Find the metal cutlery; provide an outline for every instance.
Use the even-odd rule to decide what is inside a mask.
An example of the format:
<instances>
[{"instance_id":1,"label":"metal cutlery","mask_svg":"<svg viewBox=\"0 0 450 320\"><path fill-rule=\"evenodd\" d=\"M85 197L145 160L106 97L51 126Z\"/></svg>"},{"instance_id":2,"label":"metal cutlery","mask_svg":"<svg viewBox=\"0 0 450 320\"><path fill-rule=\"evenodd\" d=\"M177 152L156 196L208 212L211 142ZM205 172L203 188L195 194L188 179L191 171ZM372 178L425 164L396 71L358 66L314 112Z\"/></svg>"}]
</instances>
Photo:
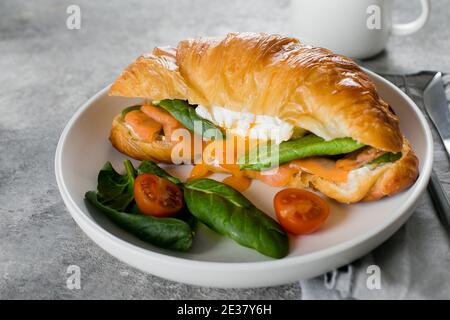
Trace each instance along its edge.
<instances>
[{"instance_id":1,"label":"metal cutlery","mask_svg":"<svg viewBox=\"0 0 450 320\"><path fill-rule=\"evenodd\" d=\"M381 76L385 77L399 87L403 87L407 95L411 95L411 91L407 79L408 76L429 76L431 79L426 86L422 94L425 110L436 128L441 138L450 160L450 113L446 96L441 72L422 71L420 73L408 75L397 75L379 72ZM450 233L450 201L435 171L432 170L429 183L427 189L440 219Z\"/></svg>"}]
</instances>

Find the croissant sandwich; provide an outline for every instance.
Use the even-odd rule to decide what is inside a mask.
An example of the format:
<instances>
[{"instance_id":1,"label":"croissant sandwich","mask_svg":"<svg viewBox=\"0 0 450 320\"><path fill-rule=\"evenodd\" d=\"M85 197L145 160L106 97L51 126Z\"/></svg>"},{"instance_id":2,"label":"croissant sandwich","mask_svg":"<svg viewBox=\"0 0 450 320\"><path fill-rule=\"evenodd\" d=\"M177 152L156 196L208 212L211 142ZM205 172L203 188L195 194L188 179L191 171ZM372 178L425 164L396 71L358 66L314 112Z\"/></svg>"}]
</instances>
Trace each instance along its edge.
<instances>
[{"instance_id":1,"label":"croissant sandwich","mask_svg":"<svg viewBox=\"0 0 450 320\"><path fill-rule=\"evenodd\" d=\"M378 94L372 81L352 60L325 49L305 45L293 38L257 33L230 33L224 38L200 38L181 41L177 47L156 47L151 54L144 54L126 68L110 88L109 95L143 98L143 103L126 109L113 120L110 139L116 149L136 159L173 163L179 163L174 157L181 142L191 150L196 149L186 135L182 138L174 133L184 130L190 132L194 142L200 140L200 158L193 170L192 177L203 176L213 172L232 173L225 182L243 190L253 178L273 186L311 187L340 202L349 203L374 200L397 193L412 185L418 176L418 160L408 141L400 131L397 117L387 103ZM229 154L228 147L220 148L228 141L235 141L235 155L218 161L218 155ZM198 160L198 154L194 151L183 153L183 159ZM209 146L208 161L204 159Z\"/></svg>"}]
</instances>

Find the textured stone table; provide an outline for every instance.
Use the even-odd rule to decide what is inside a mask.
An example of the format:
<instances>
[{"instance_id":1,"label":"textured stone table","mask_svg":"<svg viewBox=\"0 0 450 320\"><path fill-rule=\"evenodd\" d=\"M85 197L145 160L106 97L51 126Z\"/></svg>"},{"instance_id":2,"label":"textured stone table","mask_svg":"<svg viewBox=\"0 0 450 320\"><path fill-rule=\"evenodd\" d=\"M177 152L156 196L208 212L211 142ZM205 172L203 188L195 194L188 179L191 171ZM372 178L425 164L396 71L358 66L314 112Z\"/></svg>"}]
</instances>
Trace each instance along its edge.
<instances>
[{"instance_id":1,"label":"textured stone table","mask_svg":"<svg viewBox=\"0 0 450 320\"><path fill-rule=\"evenodd\" d=\"M95 93L112 81L119 71L139 54L148 51L155 45L172 44L183 38L199 35L222 35L230 31L259 31L289 33L289 27L286 22L289 0L218 1L202 0L180 1L55 1L32 1L1 0L0 9L0 147L0 298L9 299L62 298L66 299L97 298L155 299L160 298L243 298L294 299L301 298L301 289L298 283L278 287L243 290L231 290L200 288L167 281L138 271L117 260L98 247L79 229L67 211L58 192L54 175L54 153L59 136L65 124L80 105ZM391 39L385 52L363 64L373 68L409 72L427 69L450 71L450 27L450 3L446 0L433 0L432 18L426 27L414 36ZM414 17L419 11L418 1L404 0L396 2L396 21L406 21ZM80 30L67 30L66 25L66 7L77 3L82 9L82 24ZM82 273L82 290L69 290L66 286L66 268L73 264L80 266Z\"/></svg>"}]
</instances>

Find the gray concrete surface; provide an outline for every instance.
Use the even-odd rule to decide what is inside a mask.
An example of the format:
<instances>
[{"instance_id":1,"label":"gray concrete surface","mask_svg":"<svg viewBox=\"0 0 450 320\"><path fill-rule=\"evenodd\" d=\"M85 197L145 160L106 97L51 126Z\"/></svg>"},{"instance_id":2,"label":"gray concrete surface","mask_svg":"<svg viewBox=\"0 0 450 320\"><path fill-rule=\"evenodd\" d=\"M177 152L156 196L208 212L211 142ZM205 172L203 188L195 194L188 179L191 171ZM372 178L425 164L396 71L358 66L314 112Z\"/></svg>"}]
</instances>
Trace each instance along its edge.
<instances>
[{"instance_id":1,"label":"gray concrete surface","mask_svg":"<svg viewBox=\"0 0 450 320\"><path fill-rule=\"evenodd\" d=\"M292 299L302 298L299 283L277 287L243 290L226 290L194 287L164 280L138 271L117 260L95 245L77 226L68 213L59 195L54 176L54 153L59 136L65 124L78 107L96 92L112 81L119 71L139 54L149 50L155 45L172 44L183 38L198 35L221 35L229 31L261 31L285 33L290 32L286 20L289 0L217 1L206 0L178 1L57 1L45 0L31 1L1 0L0 5L0 268L0 299L51 299L55 298L72 299L123 299L193 298ZM450 71L450 2L446 0L433 0L432 19L423 30L412 36L391 39L385 52L363 64L370 67L406 72L427 69ZM406 21L419 12L418 1L397 0L395 21ZM71 4L79 4L82 12L82 30L67 30L66 25L66 7ZM73 263L81 267L82 273L82 290L69 290L66 286L66 268Z\"/></svg>"}]
</instances>

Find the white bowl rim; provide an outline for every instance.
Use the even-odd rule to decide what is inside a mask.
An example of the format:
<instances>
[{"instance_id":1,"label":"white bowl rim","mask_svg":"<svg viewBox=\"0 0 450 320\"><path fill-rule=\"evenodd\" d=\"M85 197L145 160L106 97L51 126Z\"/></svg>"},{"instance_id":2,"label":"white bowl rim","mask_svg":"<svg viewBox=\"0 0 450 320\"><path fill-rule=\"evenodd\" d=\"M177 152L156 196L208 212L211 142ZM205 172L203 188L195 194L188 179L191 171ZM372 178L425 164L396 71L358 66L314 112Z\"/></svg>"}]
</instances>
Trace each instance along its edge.
<instances>
[{"instance_id":1,"label":"white bowl rim","mask_svg":"<svg viewBox=\"0 0 450 320\"><path fill-rule=\"evenodd\" d=\"M69 211L75 220L82 219L86 226L91 228L95 232L106 240L111 241L122 250L127 250L134 254L139 255L176 266L184 266L188 265L193 268L214 271L230 271L266 269L299 265L332 256L365 242L374 237L393 224L411 209L415 202L427 185L431 172L433 160L433 138L427 120L412 99L392 83L372 71L360 67L372 77L386 84L403 97L414 110L425 130L427 148L423 165L419 176L413 187L412 195L396 210L397 213L383 223L376 226L364 234L331 247L298 256L288 257L282 259L252 262L226 262L202 261L170 256L139 247L117 237L103 228L86 215L76 204L68 191L62 176L62 152L65 141L73 125L78 119L92 104L106 93L110 86L108 85L89 99L78 109L65 126L57 145L55 157L55 168L56 180L63 200Z\"/></svg>"}]
</instances>

